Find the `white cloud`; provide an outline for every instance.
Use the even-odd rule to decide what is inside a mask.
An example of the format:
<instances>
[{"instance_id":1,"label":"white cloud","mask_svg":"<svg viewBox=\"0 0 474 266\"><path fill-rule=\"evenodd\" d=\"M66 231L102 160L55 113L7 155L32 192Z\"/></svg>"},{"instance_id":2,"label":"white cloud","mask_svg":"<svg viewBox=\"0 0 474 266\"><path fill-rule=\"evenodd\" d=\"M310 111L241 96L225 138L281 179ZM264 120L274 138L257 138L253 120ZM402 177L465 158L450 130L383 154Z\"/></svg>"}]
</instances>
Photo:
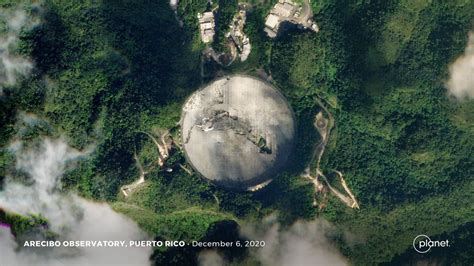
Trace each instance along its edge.
<instances>
[{"instance_id":1,"label":"white cloud","mask_svg":"<svg viewBox=\"0 0 474 266\"><path fill-rule=\"evenodd\" d=\"M454 96L459 100L474 99L474 32L469 33L469 40L463 55L456 59L456 61L451 65L449 69L450 73L450 77L446 85L448 89L450 95Z\"/></svg>"},{"instance_id":2,"label":"white cloud","mask_svg":"<svg viewBox=\"0 0 474 266\"><path fill-rule=\"evenodd\" d=\"M250 250L256 258L264 265L281 266L292 266L297 265L299 266L330 265L334 266L339 265L348 265L347 261L327 238L325 234L333 229L331 224L324 220L302 221L298 221L288 228L284 228L277 222L275 216L269 216L260 225L247 225L242 228L242 234L249 239L254 240L261 240L265 241L265 247L261 248L254 248Z\"/></svg>"},{"instance_id":3,"label":"white cloud","mask_svg":"<svg viewBox=\"0 0 474 266\"><path fill-rule=\"evenodd\" d=\"M178 0L170 0L170 3L169 3L173 10L176 10L178 5Z\"/></svg>"},{"instance_id":4,"label":"white cloud","mask_svg":"<svg viewBox=\"0 0 474 266\"><path fill-rule=\"evenodd\" d=\"M20 9L13 11L4 8L0 8L0 21L5 22L6 30L0 33L0 97L3 93L3 87L7 85L13 85L16 83L19 76L24 76L29 74L33 67L32 62L27 58L20 56L16 51L19 41L19 35L22 29L26 27L30 28L37 24L37 20L27 15L24 11Z\"/></svg>"},{"instance_id":5,"label":"white cloud","mask_svg":"<svg viewBox=\"0 0 474 266\"><path fill-rule=\"evenodd\" d=\"M47 219L53 231L59 234L58 240L126 240L140 240L148 238L133 221L121 214L115 213L106 203L98 203L85 200L72 193L61 192L60 179L69 163L87 154L71 149L64 141L45 139L38 148L26 148L16 142L13 147L16 153L18 169L26 172L34 182L30 185L19 184L8 177L3 191L0 191L0 206L5 209L23 214L40 214ZM54 248L42 249L38 252L28 248L17 249L17 243L6 229L0 227L0 248L2 252L2 265L12 266L25 265L149 265L150 248L124 248L120 247L98 248Z\"/></svg>"}]
</instances>

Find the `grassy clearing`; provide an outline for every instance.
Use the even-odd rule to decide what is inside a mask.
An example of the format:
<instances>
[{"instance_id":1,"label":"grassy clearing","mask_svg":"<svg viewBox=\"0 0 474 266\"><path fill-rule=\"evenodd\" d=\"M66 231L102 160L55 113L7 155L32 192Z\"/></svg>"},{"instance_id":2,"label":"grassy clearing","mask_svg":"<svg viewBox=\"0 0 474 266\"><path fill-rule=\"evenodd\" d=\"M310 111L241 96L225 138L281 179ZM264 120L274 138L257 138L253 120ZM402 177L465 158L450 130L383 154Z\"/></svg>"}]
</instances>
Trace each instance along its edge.
<instances>
[{"instance_id":1,"label":"grassy clearing","mask_svg":"<svg viewBox=\"0 0 474 266\"><path fill-rule=\"evenodd\" d=\"M381 37L374 47L369 48L368 56L370 65L374 68L377 68L386 65L395 63L400 51L410 39L415 28L418 24L419 15L421 11L429 5L432 1L420 0L413 1L405 0L399 2L398 6L392 14L388 16L381 32Z\"/></svg>"},{"instance_id":2,"label":"grassy clearing","mask_svg":"<svg viewBox=\"0 0 474 266\"><path fill-rule=\"evenodd\" d=\"M474 116L472 115L474 112L474 101L469 101L471 102L467 102L460 104L460 105L456 112L453 113L450 120L457 126L462 129L467 131L471 134L474 134Z\"/></svg>"}]
</instances>

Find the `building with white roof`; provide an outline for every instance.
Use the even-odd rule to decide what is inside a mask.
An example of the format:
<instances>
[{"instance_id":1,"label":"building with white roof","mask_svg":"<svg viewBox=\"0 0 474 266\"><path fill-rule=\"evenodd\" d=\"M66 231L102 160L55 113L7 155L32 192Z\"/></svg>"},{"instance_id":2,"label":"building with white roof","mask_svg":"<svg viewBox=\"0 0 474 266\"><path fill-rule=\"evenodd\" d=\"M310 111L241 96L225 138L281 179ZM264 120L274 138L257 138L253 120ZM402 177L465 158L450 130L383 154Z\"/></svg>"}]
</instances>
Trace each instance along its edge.
<instances>
[{"instance_id":1,"label":"building with white roof","mask_svg":"<svg viewBox=\"0 0 474 266\"><path fill-rule=\"evenodd\" d=\"M215 24L214 15L212 11L202 13L198 13L198 17L201 36L202 42L207 43L212 42L215 34Z\"/></svg>"}]
</instances>

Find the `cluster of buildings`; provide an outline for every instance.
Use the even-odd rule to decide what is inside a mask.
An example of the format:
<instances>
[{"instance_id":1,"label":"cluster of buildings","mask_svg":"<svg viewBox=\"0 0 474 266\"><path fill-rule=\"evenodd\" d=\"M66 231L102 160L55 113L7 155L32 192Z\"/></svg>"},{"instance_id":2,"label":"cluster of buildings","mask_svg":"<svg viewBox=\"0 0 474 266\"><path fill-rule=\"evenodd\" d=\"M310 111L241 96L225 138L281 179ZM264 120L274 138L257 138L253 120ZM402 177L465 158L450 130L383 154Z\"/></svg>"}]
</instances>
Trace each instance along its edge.
<instances>
[{"instance_id":1,"label":"cluster of buildings","mask_svg":"<svg viewBox=\"0 0 474 266\"><path fill-rule=\"evenodd\" d=\"M283 22L289 22L296 25L301 28L310 29L316 32L319 32L319 27L312 19L313 14L310 5L309 0L302 0L305 2L293 2L296 0L279 0L271 10L265 21L265 31L269 37L273 38L277 36L279 28ZM246 4L240 3L238 12L234 17L225 36L229 40L230 53L227 53L227 58L231 58L230 63L238 57L243 61L247 59L251 51L251 47L249 39L244 32L244 28L246 21ZM216 27L214 11L207 11L197 15L202 43L206 44L211 43L214 39L216 32ZM219 63L223 64L219 58L223 55L213 52L212 47L208 47L209 51L214 54L213 58Z\"/></svg>"},{"instance_id":2,"label":"cluster of buildings","mask_svg":"<svg viewBox=\"0 0 474 266\"><path fill-rule=\"evenodd\" d=\"M198 17L201 38L204 43L208 43L212 42L215 34L215 23L214 14L212 11L208 11L203 13L198 13L197 17Z\"/></svg>"},{"instance_id":3,"label":"cluster of buildings","mask_svg":"<svg viewBox=\"0 0 474 266\"><path fill-rule=\"evenodd\" d=\"M319 29L316 23L312 21L312 13L308 3L306 10L303 10L303 5L294 3L292 0L279 0L272 9L266 19L265 24L265 31L269 37L273 38L276 37L281 23L287 21L310 29L318 33Z\"/></svg>"},{"instance_id":4,"label":"cluster of buildings","mask_svg":"<svg viewBox=\"0 0 474 266\"><path fill-rule=\"evenodd\" d=\"M225 36L227 38L230 49L230 52L227 57L231 61L228 63L222 62L221 58L225 53L218 54L210 47L206 48L207 51L210 57L214 58L218 63L227 65L232 63L237 57L240 57L241 61L245 61L248 57L251 51L251 47L249 39L243 32L246 20L246 4L239 4L239 9L237 13L233 18L229 26L229 30ZM200 35L203 43L207 44L212 42L216 33L216 26L214 12L212 11L207 11L203 13L198 13L197 17L199 22Z\"/></svg>"}]
</instances>

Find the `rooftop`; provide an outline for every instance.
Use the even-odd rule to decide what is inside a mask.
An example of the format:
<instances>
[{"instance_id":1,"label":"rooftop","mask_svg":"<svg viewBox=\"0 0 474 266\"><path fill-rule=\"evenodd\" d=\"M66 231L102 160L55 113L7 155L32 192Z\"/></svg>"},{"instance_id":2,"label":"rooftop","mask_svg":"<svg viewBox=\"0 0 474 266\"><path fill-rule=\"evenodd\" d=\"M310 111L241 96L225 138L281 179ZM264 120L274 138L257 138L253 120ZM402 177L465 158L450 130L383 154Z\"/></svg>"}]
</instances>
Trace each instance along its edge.
<instances>
[{"instance_id":1,"label":"rooftop","mask_svg":"<svg viewBox=\"0 0 474 266\"><path fill-rule=\"evenodd\" d=\"M265 24L268 28L273 29L275 29L278 25L279 21L279 17L278 16L274 14L270 14L267 18Z\"/></svg>"},{"instance_id":2,"label":"rooftop","mask_svg":"<svg viewBox=\"0 0 474 266\"><path fill-rule=\"evenodd\" d=\"M210 11L202 13L198 13L198 18L201 36L201 38L204 43L208 43L212 41L215 34L215 25L214 16L213 12Z\"/></svg>"}]
</instances>

